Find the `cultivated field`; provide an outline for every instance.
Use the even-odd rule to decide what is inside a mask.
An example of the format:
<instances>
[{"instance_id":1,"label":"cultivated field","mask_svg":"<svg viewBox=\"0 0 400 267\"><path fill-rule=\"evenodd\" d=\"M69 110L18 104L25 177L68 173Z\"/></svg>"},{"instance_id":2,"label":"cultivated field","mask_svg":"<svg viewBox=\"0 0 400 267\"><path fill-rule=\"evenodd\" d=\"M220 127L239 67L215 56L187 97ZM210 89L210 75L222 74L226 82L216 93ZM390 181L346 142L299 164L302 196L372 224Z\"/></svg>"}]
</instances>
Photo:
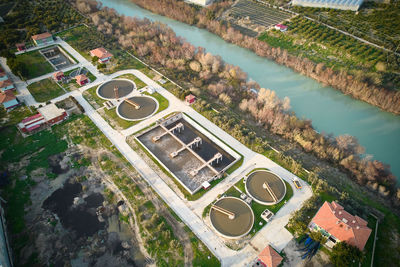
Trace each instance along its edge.
<instances>
[{"instance_id":1,"label":"cultivated field","mask_svg":"<svg viewBox=\"0 0 400 267\"><path fill-rule=\"evenodd\" d=\"M292 15L286 12L260 4L250 0L239 0L229 11L230 16L237 19L246 18L248 17L251 23L266 27L270 27L274 25L282 22L287 19L289 19Z\"/></svg>"}]
</instances>

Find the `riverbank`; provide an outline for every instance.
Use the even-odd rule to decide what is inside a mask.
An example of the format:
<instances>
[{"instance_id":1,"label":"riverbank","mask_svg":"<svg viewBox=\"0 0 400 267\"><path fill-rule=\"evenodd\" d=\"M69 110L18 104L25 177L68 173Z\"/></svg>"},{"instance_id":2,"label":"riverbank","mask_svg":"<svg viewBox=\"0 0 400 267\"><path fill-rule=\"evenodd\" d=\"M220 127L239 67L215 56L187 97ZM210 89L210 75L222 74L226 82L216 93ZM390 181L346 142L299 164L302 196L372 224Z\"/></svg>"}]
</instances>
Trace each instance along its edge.
<instances>
[{"instance_id":1,"label":"riverbank","mask_svg":"<svg viewBox=\"0 0 400 267\"><path fill-rule=\"evenodd\" d=\"M391 173L389 167L377 161L365 161L360 154L362 151L356 139L345 136L334 138L315 132L310 122L299 119L289 111L290 107L289 99L280 100L273 91L261 89L257 98L249 92L248 88L261 88L257 83L247 81L247 74L237 67L227 64L218 57L204 52L201 48L197 49L188 43L178 40L174 32L167 27L159 28L158 23L144 22L134 18L125 18L123 22L120 16L112 10L104 9L98 11L94 8L89 15L94 18L94 25L100 30L104 29L103 35L115 31L124 32L119 37L120 44L126 49L130 49L132 43L134 48L133 52L175 79L187 83L187 87L198 87L192 90L195 95L207 94L211 97L217 97L229 107L232 103L240 103L241 112L250 113L254 119L258 121L263 128L273 133L298 144L307 152L313 152L318 158L332 162L347 172L351 178L363 185L367 185L380 190L386 197L391 197L396 190L395 185L395 178ZM145 36L141 33L158 31L158 35ZM175 93L183 97L191 92L185 90ZM111 21L119 21L118 25L112 26ZM160 48L168 45L168 50ZM149 46L150 41L153 45Z\"/></svg>"},{"instance_id":2,"label":"riverbank","mask_svg":"<svg viewBox=\"0 0 400 267\"><path fill-rule=\"evenodd\" d=\"M306 57L297 55L281 46L277 49L264 40L260 40L255 37L247 36L243 34L238 30L224 22L219 20L221 15L234 3L230 0L220 3L216 3L207 8L200 9L190 6L184 2L174 1L165 1L161 2L157 0L150 1L138 0L130 0L134 3L143 8L160 15L207 30L212 33L218 35L226 41L232 43L241 47L249 49L258 55L267 58L287 67L301 74L311 78L325 85L330 86L338 90L347 95L375 106L385 111L400 115L400 91L386 89L374 83L372 79L361 73L361 77L356 77L345 70L336 71L333 67L328 66L323 63L315 62Z\"/></svg>"},{"instance_id":3,"label":"riverbank","mask_svg":"<svg viewBox=\"0 0 400 267\"><path fill-rule=\"evenodd\" d=\"M239 66L249 75L249 79L257 81L262 87L273 89L281 99L288 95L290 99L290 104L297 117L310 119L313 123L314 128L321 133L331 133L335 136L346 134L356 136L361 146L365 147L365 156L373 155L374 159L390 164L393 173L400 178L400 168L396 147L400 147L400 140L396 137L400 136L400 117L384 112L377 108L346 95L330 87L325 87L311 79L296 73L285 67L263 58L248 50L227 42L208 31L157 15L141 8L127 0L120 0L114 1L102 0L103 5L114 9L127 16L149 19L153 21L159 21L169 26L176 32L178 36L197 46L206 48L206 51L220 56L225 62ZM177 83L184 84L180 77Z\"/></svg>"}]
</instances>

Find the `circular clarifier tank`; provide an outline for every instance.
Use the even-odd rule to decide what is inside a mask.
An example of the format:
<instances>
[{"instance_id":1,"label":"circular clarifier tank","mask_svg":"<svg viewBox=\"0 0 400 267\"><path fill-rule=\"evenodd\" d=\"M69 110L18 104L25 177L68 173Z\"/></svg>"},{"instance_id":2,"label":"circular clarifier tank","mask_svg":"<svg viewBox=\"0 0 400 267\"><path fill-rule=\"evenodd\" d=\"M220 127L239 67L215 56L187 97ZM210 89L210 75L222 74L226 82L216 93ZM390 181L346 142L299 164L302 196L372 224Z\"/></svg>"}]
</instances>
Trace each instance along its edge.
<instances>
[{"instance_id":1,"label":"circular clarifier tank","mask_svg":"<svg viewBox=\"0 0 400 267\"><path fill-rule=\"evenodd\" d=\"M134 89L135 88L135 84L131 81L126 79L116 79L114 80L108 81L102 84L97 88L97 92L98 96L104 99L110 100L111 99L115 99L124 97L131 93Z\"/></svg>"},{"instance_id":2,"label":"circular clarifier tank","mask_svg":"<svg viewBox=\"0 0 400 267\"><path fill-rule=\"evenodd\" d=\"M252 210L249 205L242 200L238 198L232 197L225 197L220 199L211 207L209 215L210 215L211 224L218 233L226 238L233 239L239 238L244 236L248 234L252 228L254 223L254 214Z\"/></svg>"},{"instance_id":3,"label":"circular clarifier tank","mask_svg":"<svg viewBox=\"0 0 400 267\"><path fill-rule=\"evenodd\" d=\"M268 171L260 170L262 171L256 171L250 174L247 178L245 184L245 188L248 195L249 195L257 202L264 205L273 205L280 202L284 197L286 193L286 186L283 180L279 176L272 172Z\"/></svg>"},{"instance_id":4,"label":"circular clarifier tank","mask_svg":"<svg viewBox=\"0 0 400 267\"><path fill-rule=\"evenodd\" d=\"M131 121L142 120L149 117L155 113L158 108L158 103L153 97L145 96L135 96L123 100L117 107L117 114L123 119Z\"/></svg>"}]
</instances>

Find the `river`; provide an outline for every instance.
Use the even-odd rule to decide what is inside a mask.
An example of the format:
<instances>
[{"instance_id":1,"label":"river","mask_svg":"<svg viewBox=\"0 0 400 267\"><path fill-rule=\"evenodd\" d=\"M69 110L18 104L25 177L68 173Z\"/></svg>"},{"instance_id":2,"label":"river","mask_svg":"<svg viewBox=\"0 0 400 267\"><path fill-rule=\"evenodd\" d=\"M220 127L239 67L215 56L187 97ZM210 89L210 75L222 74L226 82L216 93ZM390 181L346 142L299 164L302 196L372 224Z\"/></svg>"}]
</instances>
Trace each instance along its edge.
<instances>
[{"instance_id":1,"label":"river","mask_svg":"<svg viewBox=\"0 0 400 267\"><path fill-rule=\"evenodd\" d=\"M272 89L282 98L286 96L290 97L292 110L296 113L298 117L312 120L314 128L319 132L332 133L336 135L348 134L356 137L369 155L391 166L392 171L400 182L400 117L381 110L364 102L353 99L330 87L326 87L310 78L301 75L284 66L279 65L274 62L258 56L249 50L229 43L219 37L205 30L176 21L150 12L141 8L127 0L101 0L103 5L114 9L121 14L128 16L135 16L141 18L146 18L164 23L173 29L177 35L182 37L194 45L203 47L214 55L220 55L224 61L238 66L248 73L248 77L258 82L262 87Z\"/></svg>"}]
</instances>

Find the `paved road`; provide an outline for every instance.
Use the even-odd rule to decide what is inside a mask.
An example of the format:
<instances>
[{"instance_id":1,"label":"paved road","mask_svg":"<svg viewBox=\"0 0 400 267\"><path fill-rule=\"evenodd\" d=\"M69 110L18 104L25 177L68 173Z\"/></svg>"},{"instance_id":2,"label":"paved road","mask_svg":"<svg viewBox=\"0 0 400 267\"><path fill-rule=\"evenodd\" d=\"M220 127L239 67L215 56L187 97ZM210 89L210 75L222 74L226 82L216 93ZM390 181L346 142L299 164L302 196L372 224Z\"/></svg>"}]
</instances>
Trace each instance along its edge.
<instances>
[{"instance_id":1,"label":"paved road","mask_svg":"<svg viewBox=\"0 0 400 267\"><path fill-rule=\"evenodd\" d=\"M82 92L93 86L101 83L101 81L85 86L76 91L64 95L52 100L56 102L70 95L75 96L79 102L85 109L88 115L110 140L133 165L155 190L192 230L221 260L224 266L242 266L252 261L266 245L270 244L280 251L290 242L292 236L284 227L288 222L291 213L300 208L303 202L313 195L311 188L305 184L302 190L296 190L291 180L296 176L291 173L266 157L252 151L187 105L155 82L137 70L125 70L110 75L109 79L128 73L134 74L169 100L169 107L165 110L148 119L120 132L113 129L92 107L82 96ZM211 132L232 146L237 151L244 156L244 162L238 169L198 200L190 202L182 199L155 173L125 141L126 137L174 111L183 111ZM223 242L204 222L201 218L203 209L240 179L251 170L258 167L267 168L276 173L290 184L294 192L293 197L284 205L271 222L259 231L245 248L238 252L228 249Z\"/></svg>"},{"instance_id":2,"label":"paved road","mask_svg":"<svg viewBox=\"0 0 400 267\"><path fill-rule=\"evenodd\" d=\"M44 103L40 103L36 101L27 88L27 86L38 81L51 77L55 71L29 80L25 82L21 80L18 76L14 75L6 64L6 58L0 58L1 64L10 75L16 87L18 94L19 100L25 102L26 105L38 107L41 104L46 104ZM69 66L61 70L65 72L79 67L84 67L97 77L96 83L99 84L105 80L110 78L99 72L96 67L73 48L69 44L57 37L57 40L49 46L55 45L59 45L76 59L79 63ZM48 46L42 46L38 47L33 47L25 51L14 53L17 55L36 50L41 49ZM85 88L90 88L92 85L92 83L86 86L91 86ZM60 97L63 98L63 96Z\"/></svg>"},{"instance_id":3,"label":"paved road","mask_svg":"<svg viewBox=\"0 0 400 267\"><path fill-rule=\"evenodd\" d=\"M79 66L84 66L97 77L96 81L52 100L52 102L57 102L70 96L74 96L84 109L87 115L125 157L138 171L142 176L185 223L220 260L223 266L246 266L255 259L260 251L268 244L272 244L280 252L293 237L284 227L287 223L291 213L301 207L302 203L312 195L311 189L305 182L302 190L296 190L291 181L294 175L264 156L254 152L245 146L173 95L153 80L137 70L126 70L117 72L111 75L100 74L95 67L65 42L58 39L57 43L80 61ZM221 182L197 201L190 202L179 197L147 164L126 142L126 137L173 111L179 111L184 112L209 131L234 147L237 152L244 156L243 165ZM235 251L226 247L222 239L212 230L207 226L201 217L203 209L217 197L238 181L248 172L256 167L268 168L290 183L294 191L294 195L280 210L275 216L273 220L269 223L255 235L249 244L239 251ZM123 131L117 131L112 128L83 97L82 93L86 90L118 76L129 73L133 74L150 86L154 88L169 101L169 107L162 112ZM23 94L28 105L38 105L26 88L26 83L21 81L22 85L18 86L19 92ZM47 74L29 81L28 84L45 78L52 74Z\"/></svg>"}]
</instances>

